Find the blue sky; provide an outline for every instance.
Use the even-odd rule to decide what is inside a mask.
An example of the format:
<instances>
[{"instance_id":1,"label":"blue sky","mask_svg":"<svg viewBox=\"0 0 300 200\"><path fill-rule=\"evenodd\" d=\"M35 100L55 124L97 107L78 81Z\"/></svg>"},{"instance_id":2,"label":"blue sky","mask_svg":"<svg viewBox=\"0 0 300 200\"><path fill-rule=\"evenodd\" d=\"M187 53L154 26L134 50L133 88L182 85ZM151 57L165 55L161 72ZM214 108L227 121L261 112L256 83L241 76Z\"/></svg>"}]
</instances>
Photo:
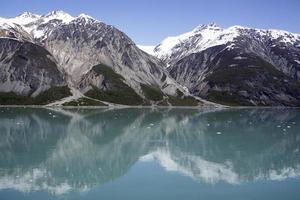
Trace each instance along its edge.
<instances>
[{"instance_id":1,"label":"blue sky","mask_svg":"<svg viewBox=\"0 0 300 200\"><path fill-rule=\"evenodd\" d=\"M0 17L10 17L15 16L25 11L28 11L40 14L44 14L54 10L63 10L75 16L81 13L85 13L92 16L97 19L109 24L113 25L122 30L138 44L149 45L153 45L158 43L166 37L189 31L199 25L214 22L223 27L228 27L234 25L239 25L257 28L271 28L287 30L296 33L300 33L300 0L104 0L14 0L0 0L1 9Z\"/></svg>"}]
</instances>

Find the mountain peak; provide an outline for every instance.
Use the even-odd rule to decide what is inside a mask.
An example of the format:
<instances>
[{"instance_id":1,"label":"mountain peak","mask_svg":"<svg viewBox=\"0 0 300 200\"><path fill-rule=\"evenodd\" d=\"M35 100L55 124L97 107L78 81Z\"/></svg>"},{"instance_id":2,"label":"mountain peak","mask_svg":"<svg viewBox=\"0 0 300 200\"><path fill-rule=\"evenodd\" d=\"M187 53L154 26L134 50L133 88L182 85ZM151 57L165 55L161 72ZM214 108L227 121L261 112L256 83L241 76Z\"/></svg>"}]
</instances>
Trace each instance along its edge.
<instances>
[{"instance_id":1,"label":"mountain peak","mask_svg":"<svg viewBox=\"0 0 300 200\"><path fill-rule=\"evenodd\" d=\"M204 24L197 26L194 30L195 32L200 31L206 29L217 30L221 30L223 29L214 22L213 22L208 24Z\"/></svg>"},{"instance_id":2,"label":"mountain peak","mask_svg":"<svg viewBox=\"0 0 300 200\"><path fill-rule=\"evenodd\" d=\"M32 12L25 12L21 14L16 17L23 18L39 18L40 16L41 15L30 13Z\"/></svg>"},{"instance_id":3,"label":"mountain peak","mask_svg":"<svg viewBox=\"0 0 300 200\"><path fill-rule=\"evenodd\" d=\"M92 23L97 21L99 21L90 16L86 14L82 13L75 18L79 20L79 21L83 21L84 23L89 22L90 23L91 22Z\"/></svg>"},{"instance_id":4,"label":"mountain peak","mask_svg":"<svg viewBox=\"0 0 300 200\"><path fill-rule=\"evenodd\" d=\"M208 26L212 26L217 27L218 25L214 22L212 22L208 24Z\"/></svg>"},{"instance_id":5,"label":"mountain peak","mask_svg":"<svg viewBox=\"0 0 300 200\"><path fill-rule=\"evenodd\" d=\"M11 26L15 26L15 24L20 25L24 25L32 22L38 20L41 16L37 14L34 14L30 12L25 12L15 17L9 18L0 18L0 24L9 24Z\"/></svg>"},{"instance_id":6,"label":"mountain peak","mask_svg":"<svg viewBox=\"0 0 300 200\"><path fill-rule=\"evenodd\" d=\"M155 47L154 52L157 57L161 58L170 56L174 51L179 50L181 48L177 48L182 44L192 42L194 38L198 38L200 33L201 36L199 41L198 39L197 42L199 43L192 44L199 47L199 48L204 45L207 49L211 43L216 40L215 35L218 35L215 33L220 33L224 30L215 23L210 23L208 24L200 25L191 31L182 34L177 36L168 37L164 40L157 46ZM191 47L191 44L187 45Z\"/></svg>"},{"instance_id":7,"label":"mountain peak","mask_svg":"<svg viewBox=\"0 0 300 200\"><path fill-rule=\"evenodd\" d=\"M43 16L43 18L47 21L54 19L57 19L63 21L65 23L67 23L73 20L75 18L73 17L69 14L61 10L54 10L56 11L51 11L51 12Z\"/></svg>"},{"instance_id":8,"label":"mountain peak","mask_svg":"<svg viewBox=\"0 0 300 200\"><path fill-rule=\"evenodd\" d=\"M86 14L82 13L77 17L82 18L91 19L95 19L94 18Z\"/></svg>"},{"instance_id":9,"label":"mountain peak","mask_svg":"<svg viewBox=\"0 0 300 200\"><path fill-rule=\"evenodd\" d=\"M53 11L52 11L45 15L46 16L51 16L56 15L54 16L63 15L70 15L62 10L55 10Z\"/></svg>"},{"instance_id":10,"label":"mountain peak","mask_svg":"<svg viewBox=\"0 0 300 200\"><path fill-rule=\"evenodd\" d=\"M214 22L210 22L212 23L209 23L203 26L205 27L209 28L208 27L220 28L220 26L219 26Z\"/></svg>"}]
</instances>

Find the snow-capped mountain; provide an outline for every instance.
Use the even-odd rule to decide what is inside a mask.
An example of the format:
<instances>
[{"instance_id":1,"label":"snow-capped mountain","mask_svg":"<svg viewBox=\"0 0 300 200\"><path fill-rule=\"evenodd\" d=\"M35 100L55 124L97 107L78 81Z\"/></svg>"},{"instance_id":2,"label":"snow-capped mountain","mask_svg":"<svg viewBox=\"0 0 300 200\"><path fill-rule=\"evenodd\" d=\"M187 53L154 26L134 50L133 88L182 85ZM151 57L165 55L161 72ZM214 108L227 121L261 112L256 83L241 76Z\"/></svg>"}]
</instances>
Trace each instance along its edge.
<instances>
[{"instance_id":1,"label":"snow-capped mountain","mask_svg":"<svg viewBox=\"0 0 300 200\"><path fill-rule=\"evenodd\" d=\"M50 55L54 61L59 72L63 74L74 97L67 99L76 101L86 95L99 103L134 104L159 104L163 105L178 104L172 98L178 98L179 101L191 101L188 91L171 78L165 68L163 63L156 58L140 50L130 38L122 32L114 27L106 24L84 14L74 17L62 11L54 11L44 15L31 14L27 12L14 18L4 19L0 18L0 36L2 40L15 40L22 46L26 43L31 43L45 49ZM13 92L13 90L2 90L2 92ZM34 93L37 95L44 90L40 90ZM197 101L193 98L192 103L196 105ZM25 92L19 92L18 95L23 95ZM49 85L42 88L52 88ZM5 60L5 53L2 54ZM123 96L121 92L125 92ZM77 103L73 101L72 104Z\"/></svg>"},{"instance_id":2,"label":"snow-capped mountain","mask_svg":"<svg viewBox=\"0 0 300 200\"><path fill-rule=\"evenodd\" d=\"M28 12L26 12L14 18L10 18L6 19L4 18L0 18L0 25L2 28L5 27L17 27L21 26L28 33L34 38L39 38L43 37L45 33L46 27L50 28L51 25L51 29L52 28L57 25L64 23L68 23L75 19L75 18L70 15L69 14L62 11L53 11L49 13L44 15L39 15Z\"/></svg>"},{"instance_id":3,"label":"snow-capped mountain","mask_svg":"<svg viewBox=\"0 0 300 200\"><path fill-rule=\"evenodd\" d=\"M235 26L224 29L214 24L202 25L189 32L176 36L167 38L155 47L137 46L126 34L114 27L85 14L81 14L75 17L62 11L54 11L44 15L39 15L26 12L14 18L0 18L0 38L2 47L0 51L1 58L0 65L2 72L0 91L4 99L0 103L6 104L12 96L48 99L44 97L51 95L47 102L63 97L67 97L52 105L65 103L72 105L84 104L88 101L98 105L108 104L151 105L198 105L197 100L189 94L215 102L230 105L261 105L300 106L300 35L278 30L268 30L247 28L239 26ZM57 87L61 89L58 96L53 94Z\"/></svg>"},{"instance_id":4,"label":"snow-capped mountain","mask_svg":"<svg viewBox=\"0 0 300 200\"><path fill-rule=\"evenodd\" d=\"M21 25L25 25L35 21L41 18L41 16L39 15L28 12L24 12L24 13L14 18L10 18L6 19L7 18L1 18L0 16L0 23L3 24L7 24L14 25L12 24Z\"/></svg>"},{"instance_id":5,"label":"snow-capped mountain","mask_svg":"<svg viewBox=\"0 0 300 200\"><path fill-rule=\"evenodd\" d=\"M212 23L207 25L201 25L197 27L193 30L189 32L179 35L180 36L169 37L163 40L159 45L155 46L153 50L149 50L148 52L168 62L181 59L182 57L205 50L211 47L228 44L228 48L234 48L234 44L238 39L238 37L248 34L253 36L257 36L257 39L267 39L292 45L296 47L300 47L300 34L295 34L280 30L275 30L253 29L240 26L233 26L226 29L221 28L216 23ZM144 49L151 48L151 46L140 46Z\"/></svg>"},{"instance_id":6,"label":"snow-capped mountain","mask_svg":"<svg viewBox=\"0 0 300 200\"><path fill-rule=\"evenodd\" d=\"M226 104L245 105L300 105L300 35L280 30L273 30L255 29L238 26L235 26L224 29L213 23L200 26L191 31L175 37L168 37L155 47L152 54L158 57L165 63L170 74L174 78L181 84L189 89L194 94L210 100Z\"/></svg>"}]
</instances>

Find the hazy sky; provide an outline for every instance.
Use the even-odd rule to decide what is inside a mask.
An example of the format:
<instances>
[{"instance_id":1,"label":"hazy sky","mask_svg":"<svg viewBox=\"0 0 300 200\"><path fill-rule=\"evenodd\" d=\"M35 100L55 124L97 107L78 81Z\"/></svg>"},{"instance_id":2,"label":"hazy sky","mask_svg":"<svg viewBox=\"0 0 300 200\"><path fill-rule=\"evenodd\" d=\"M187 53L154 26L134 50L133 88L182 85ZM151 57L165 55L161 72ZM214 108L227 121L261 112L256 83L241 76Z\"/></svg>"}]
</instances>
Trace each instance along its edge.
<instances>
[{"instance_id":1,"label":"hazy sky","mask_svg":"<svg viewBox=\"0 0 300 200\"><path fill-rule=\"evenodd\" d=\"M0 0L0 17L10 17L15 16L25 11L28 11L40 14L44 14L54 10L63 10L75 16L81 13L86 13L101 21L115 26L123 31L138 44L149 45L153 45L158 43L167 36L175 35L192 30L195 27L199 25L214 22L223 27L228 27L234 25L239 25L257 28L271 28L287 30L296 33L300 33L300 0L104 0L14 0Z\"/></svg>"}]
</instances>

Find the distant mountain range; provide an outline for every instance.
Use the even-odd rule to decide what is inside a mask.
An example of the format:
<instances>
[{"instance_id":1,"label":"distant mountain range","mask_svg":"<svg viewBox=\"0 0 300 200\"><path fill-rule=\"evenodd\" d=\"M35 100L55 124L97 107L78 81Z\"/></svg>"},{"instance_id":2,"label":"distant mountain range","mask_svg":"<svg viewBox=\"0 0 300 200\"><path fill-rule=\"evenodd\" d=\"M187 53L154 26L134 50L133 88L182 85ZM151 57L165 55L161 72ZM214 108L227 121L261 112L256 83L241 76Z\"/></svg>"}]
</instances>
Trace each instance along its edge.
<instances>
[{"instance_id":1,"label":"distant mountain range","mask_svg":"<svg viewBox=\"0 0 300 200\"><path fill-rule=\"evenodd\" d=\"M218 105L214 103L229 105L266 106L300 106L300 35L290 33L285 31L253 29L236 26L224 29L214 24L200 26L190 32L174 37L168 37L158 45L154 47L137 46L127 35L114 27L106 24L84 14L74 17L62 11L54 11L44 15L38 15L27 12L14 18L5 19L0 17L0 104L21 105L111 105L146 105L179 106Z\"/></svg>"}]
</instances>

